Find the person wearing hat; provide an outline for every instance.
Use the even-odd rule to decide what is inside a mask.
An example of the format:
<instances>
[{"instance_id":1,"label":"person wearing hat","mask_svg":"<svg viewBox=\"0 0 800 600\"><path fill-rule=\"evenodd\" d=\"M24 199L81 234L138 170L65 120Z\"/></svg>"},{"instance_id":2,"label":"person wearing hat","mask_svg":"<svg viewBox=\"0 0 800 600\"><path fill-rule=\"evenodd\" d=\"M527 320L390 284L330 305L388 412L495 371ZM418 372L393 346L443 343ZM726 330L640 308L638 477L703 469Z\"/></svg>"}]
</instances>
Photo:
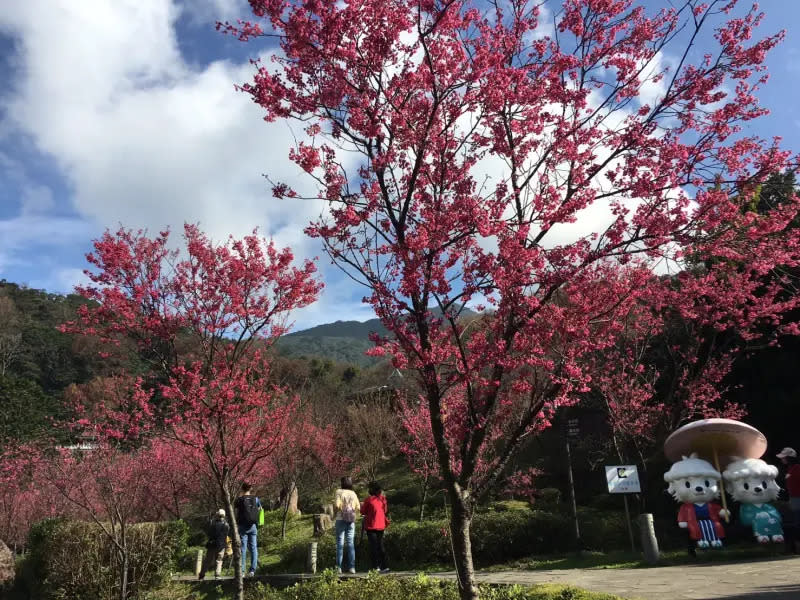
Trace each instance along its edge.
<instances>
[{"instance_id":1,"label":"person wearing hat","mask_svg":"<svg viewBox=\"0 0 800 600\"><path fill-rule=\"evenodd\" d=\"M205 577L205 573L215 564L215 579L219 579L221 575L223 560L225 555L229 530L229 526L226 520L226 514L224 509L219 509L209 524L208 533L208 541L206 544L206 554L198 578L202 581Z\"/></svg>"},{"instance_id":2,"label":"person wearing hat","mask_svg":"<svg viewBox=\"0 0 800 600\"><path fill-rule=\"evenodd\" d=\"M790 504L795 526L800 526L800 464L798 464L797 452L792 447L784 447L776 456L786 465L787 469L785 477L787 491L789 496Z\"/></svg>"}]
</instances>

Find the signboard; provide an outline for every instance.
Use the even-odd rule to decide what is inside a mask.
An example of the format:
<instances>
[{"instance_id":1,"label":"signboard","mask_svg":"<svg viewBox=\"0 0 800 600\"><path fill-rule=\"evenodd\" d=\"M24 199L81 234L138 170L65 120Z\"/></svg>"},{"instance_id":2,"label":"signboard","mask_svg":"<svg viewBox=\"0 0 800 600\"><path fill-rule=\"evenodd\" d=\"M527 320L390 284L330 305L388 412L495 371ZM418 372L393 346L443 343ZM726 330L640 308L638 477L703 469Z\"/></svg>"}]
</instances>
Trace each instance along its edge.
<instances>
[{"instance_id":1,"label":"signboard","mask_svg":"<svg viewBox=\"0 0 800 600\"><path fill-rule=\"evenodd\" d=\"M609 493L615 494L640 493L641 489L639 480L637 467L634 465L626 465L612 466L606 465L605 468Z\"/></svg>"},{"instance_id":2,"label":"signboard","mask_svg":"<svg viewBox=\"0 0 800 600\"><path fill-rule=\"evenodd\" d=\"M578 440L580 437L579 419L574 418L567 421L567 428L566 432L567 434L567 438L571 440Z\"/></svg>"}]
</instances>

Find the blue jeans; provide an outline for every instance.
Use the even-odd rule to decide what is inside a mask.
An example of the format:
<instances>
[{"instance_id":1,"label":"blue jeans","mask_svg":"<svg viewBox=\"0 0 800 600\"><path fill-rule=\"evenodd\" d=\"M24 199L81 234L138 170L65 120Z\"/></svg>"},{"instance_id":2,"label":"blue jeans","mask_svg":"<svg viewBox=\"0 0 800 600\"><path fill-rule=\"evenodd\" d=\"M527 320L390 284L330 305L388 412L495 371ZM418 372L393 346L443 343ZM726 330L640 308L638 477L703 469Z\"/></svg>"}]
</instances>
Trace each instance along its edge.
<instances>
[{"instance_id":1,"label":"blue jeans","mask_svg":"<svg viewBox=\"0 0 800 600\"><path fill-rule=\"evenodd\" d=\"M355 524L341 520L336 520L335 524L336 542L336 561L337 567L342 568L344 546L347 545L348 549L349 567L355 569L355 548L354 544L355 530Z\"/></svg>"},{"instance_id":2,"label":"blue jeans","mask_svg":"<svg viewBox=\"0 0 800 600\"><path fill-rule=\"evenodd\" d=\"M250 571L255 573L257 566L258 553L257 546L257 527L255 524L247 528L239 527L239 533L241 540L241 564L242 572L245 573L246 557L246 552L249 548L251 562Z\"/></svg>"}]
</instances>

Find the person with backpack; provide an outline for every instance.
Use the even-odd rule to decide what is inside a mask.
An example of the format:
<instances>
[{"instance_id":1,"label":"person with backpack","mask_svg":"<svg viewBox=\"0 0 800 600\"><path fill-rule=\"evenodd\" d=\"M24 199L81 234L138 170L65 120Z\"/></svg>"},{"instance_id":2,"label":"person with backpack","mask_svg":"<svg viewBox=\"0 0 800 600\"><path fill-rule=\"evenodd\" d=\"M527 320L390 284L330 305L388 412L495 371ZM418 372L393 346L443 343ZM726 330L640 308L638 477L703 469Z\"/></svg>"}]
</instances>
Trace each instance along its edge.
<instances>
[{"instance_id":1,"label":"person with backpack","mask_svg":"<svg viewBox=\"0 0 800 600\"><path fill-rule=\"evenodd\" d=\"M198 578L199 580L203 580L207 571L215 564L215 579L219 579L221 575L223 561L226 551L229 529L224 509L219 509L215 516L211 521L208 528L208 541L206 544L206 554Z\"/></svg>"},{"instance_id":2,"label":"person with backpack","mask_svg":"<svg viewBox=\"0 0 800 600\"><path fill-rule=\"evenodd\" d=\"M360 513L360 502L353 489L352 479L348 477L341 477L341 488L336 490L334 497L336 545L336 558L337 572L342 574L342 567L344 548L347 545L348 553L349 573L355 574L355 523Z\"/></svg>"},{"instance_id":3,"label":"person with backpack","mask_svg":"<svg viewBox=\"0 0 800 600\"><path fill-rule=\"evenodd\" d=\"M250 550L250 568L246 576L254 577L257 566L258 553L257 546L257 529L262 508L259 498L253 495L250 483L242 483L242 494L235 500L234 505L239 535L241 539L241 568L244 573L246 562L246 551Z\"/></svg>"},{"instance_id":4,"label":"person with backpack","mask_svg":"<svg viewBox=\"0 0 800 600\"><path fill-rule=\"evenodd\" d=\"M384 531L390 522L387 516L387 501L378 482L371 482L368 489L369 495L361 505L361 513L364 517L364 524L370 549L372 568L384 573L389 572L383 540Z\"/></svg>"}]
</instances>

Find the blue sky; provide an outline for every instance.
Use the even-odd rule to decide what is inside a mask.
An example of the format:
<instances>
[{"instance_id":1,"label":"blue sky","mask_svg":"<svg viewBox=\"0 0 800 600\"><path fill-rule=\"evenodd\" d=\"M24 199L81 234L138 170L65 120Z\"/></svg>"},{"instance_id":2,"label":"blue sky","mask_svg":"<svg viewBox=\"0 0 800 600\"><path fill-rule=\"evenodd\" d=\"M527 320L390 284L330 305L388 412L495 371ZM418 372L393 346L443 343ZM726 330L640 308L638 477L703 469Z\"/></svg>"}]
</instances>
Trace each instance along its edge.
<instances>
[{"instance_id":1,"label":"blue sky","mask_svg":"<svg viewBox=\"0 0 800 600\"><path fill-rule=\"evenodd\" d=\"M298 328L338 319L370 319L371 311L358 302L363 292L329 266L316 244L302 235L302 227L319 212L319 205L273 201L261 173L302 186L309 185L285 156L294 132L285 124L263 124L259 109L232 87L253 73L247 59L265 48L241 43L214 31L213 22L248 15L244 0L120 0L99 3L64 0L29 0L0 15L0 81L8 82L0 92L0 278L58 292L68 291L80 281L91 239L117 224L158 230L169 224L174 229L185 221L197 222L216 239L247 233L256 226L301 257L319 256L326 289L320 302L296 315ZM796 110L800 86L800 1L766 0L761 5L768 15L760 31L765 34L787 28L787 40L768 57L772 79L759 98L773 113L749 127L764 137L781 135L787 148L800 151L800 113Z\"/></svg>"}]
</instances>

